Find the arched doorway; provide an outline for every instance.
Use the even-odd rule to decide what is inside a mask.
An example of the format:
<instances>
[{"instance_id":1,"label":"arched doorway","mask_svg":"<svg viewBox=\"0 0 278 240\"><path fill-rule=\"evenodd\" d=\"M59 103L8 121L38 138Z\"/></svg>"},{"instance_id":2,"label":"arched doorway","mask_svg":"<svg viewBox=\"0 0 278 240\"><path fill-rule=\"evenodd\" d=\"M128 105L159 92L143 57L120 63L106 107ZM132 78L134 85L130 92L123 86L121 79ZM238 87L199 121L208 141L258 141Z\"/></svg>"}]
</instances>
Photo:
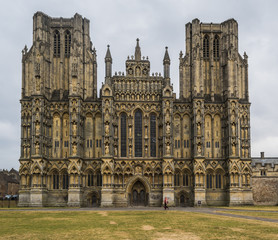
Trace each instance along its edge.
<instances>
[{"instance_id":1,"label":"arched doorway","mask_svg":"<svg viewBox=\"0 0 278 240\"><path fill-rule=\"evenodd\" d=\"M146 206L147 204L147 195L145 187L141 181L136 181L138 182L135 182L132 188L131 193L131 206Z\"/></svg>"},{"instance_id":2,"label":"arched doorway","mask_svg":"<svg viewBox=\"0 0 278 240\"><path fill-rule=\"evenodd\" d=\"M92 197L92 202L91 200L92 207L97 207L98 205L98 200L96 194L93 194Z\"/></svg>"},{"instance_id":3,"label":"arched doorway","mask_svg":"<svg viewBox=\"0 0 278 240\"><path fill-rule=\"evenodd\" d=\"M185 207L190 206L190 202L188 194L184 192L183 191L180 195L179 200L179 206L181 207Z\"/></svg>"},{"instance_id":4,"label":"arched doorway","mask_svg":"<svg viewBox=\"0 0 278 240\"><path fill-rule=\"evenodd\" d=\"M99 203L99 198L97 193L95 192L91 193L90 192L87 196L87 207L98 207L100 202Z\"/></svg>"}]
</instances>

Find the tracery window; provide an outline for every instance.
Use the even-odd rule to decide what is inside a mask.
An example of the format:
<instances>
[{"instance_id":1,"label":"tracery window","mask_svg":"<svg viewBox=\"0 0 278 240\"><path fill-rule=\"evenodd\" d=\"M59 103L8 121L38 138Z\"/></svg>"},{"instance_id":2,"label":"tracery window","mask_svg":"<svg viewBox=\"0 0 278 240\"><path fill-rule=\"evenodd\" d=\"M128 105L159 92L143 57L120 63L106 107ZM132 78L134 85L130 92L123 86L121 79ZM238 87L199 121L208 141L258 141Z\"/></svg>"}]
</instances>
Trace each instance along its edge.
<instances>
[{"instance_id":1,"label":"tracery window","mask_svg":"<svg viewBox=\"0 0 278 240\"><path fill-rule=\"evenodd\" d=\"M183 174L183 186L189 186L189 177L187 173Z\"/></svg>"},{"instance_id":2,"label":"tracery window","mask_svg":"<svg viewBox=\"0 0 278 240\"><path fill-rule=\"evenodd\" d=\"M55 173L54 171L52 177L53 189L59 189L59 173L55 171Z\"/></svg>"},{"instance_id":3,"label":"tracery window","mask_svg":"<svg viewBox=\"0 0 278 240\"><path fill-rule=\"evenodd\" d=\"M97 186L102 186L102 176L100 172L101 171L97 172Z\"/></svg>"},{"instance_id":4,"label":"tracery window","mask_svg":"<svg viewBox=\"0 0 278 240\"><path fill-rule=\"evenodd\" d=\"M212 188L212 174L207 174L207 179L206 184L207 182L207 188Z\"/></svg>"},{"instance_id":5,"label":"tracery window","mask_svg":"<svg viewBox=\"0 0 278 240\"><path fill-rule=\"evenodd\" d=\"M179 179L180 181L179 177L180 179L180 174L178 173L176 173L174 177L174 185L176 186L180 186L180 182Z\"/></svg>"},{"instance_id":6,"label":"tracery window","mask_svg":"<svg viewBox=\"0 0 278 240\"><path fill-rule=\"evenodd\" d=\"M135 157L142 157L142 112L139 110L138 109L135 113L134 120L135 124L135 137L134 135L135 141Z\"/></svg>"},{"instance_id":7,"label":"tracery window","mask_svg":"<svg viewBox=\"0 0 278 240\"><path fill-rule=\"evenodd\" d=\"M69 183L69 178L67 173L65 171L62 176L62 188L64 189L68 189Z\"/></svg>"},{"instance_id":8,"label":"tracery window","mask_svg":"<svg viewBox=\"0 0 278 240\"><path fill-rule=\"evenodd\" d=\"M189 140L184 140L184 148L189 148Z\"/></svg>"},{"instance_id":9,"label":"tracery window","mask_svg":"<svg viewBox=\"0 0 278 240\"><path fill-rule=\"evenodd\" d=\"M127 114L123 113L121 115L121 143L121 157L126 157L127 149L127 134L126 122L127 118L126 120L126 115Z\"/></svg>"},{"instance_id":10,"label":"tracery window","mask_svg":"<svg viewBox=\"0 0 278 240\"><path fill-rule=\"evenodd\" d=\"M203 42L203 57L206 59L210 58L209 57L209 39L208 35L205 35Z\"/></svg>"},{"instance_id":11,"label":"tracery window","mask_svg":"<svg viewBox=\"0 0 278 240\"><path fill-rule=\"evenodd\" d=\"M221 188L221 174L216 174L215 178L216 182L216 186L215 184L216 188Z\"/></svg>"},{"instance_id":12,"label":"tracery window","mask_svg":"<svg viewBox=\"0 0 278 240\"><path fill-rule=\"evenodd\" d=\"M65 33L65 57L69 57L70 55L71 39L71 35L69 31L67 30Z\"/></svg>"},{"instance_id":13,"label":"tracery window","mask_svg":"<svg viewBox=\"0 0 278 240\"><path fill-rule=\"evenodd\" d=\"M218 35L216 35L213 42L213 54L214 58L219 58L219 39Z\"/></svg>"},{"instance_id":14,"label":"tracery window","mask_svg":"<svg viewBox=\"0 0 278 240\"><path fill-rule=\"evenodd\" d=\"M151 114L150 117L150 143L151 157L156 157L156 116L155 114Z\"/></svg>"},{"instance_id":15,"label":"tracery window","mask_svg":"<svg viewBox=\"0 0 278 240\"><path fill-rule=\"evenodd\" d=\"M94 184L94 176L92 172L90 171L87 176L87 186L93 186Z\"/></svg>"},{"instance_id":16,"label":"tracery window","mask_svg":"<svg viewBox=\"0 0 278 240\"><path fill-rule=\"evenodd\" d=\"M57 29L54 33L54 45L53 43L54 49L54 57L60 57L60 34L58 30Z\"/></svg>"}]
</instances>

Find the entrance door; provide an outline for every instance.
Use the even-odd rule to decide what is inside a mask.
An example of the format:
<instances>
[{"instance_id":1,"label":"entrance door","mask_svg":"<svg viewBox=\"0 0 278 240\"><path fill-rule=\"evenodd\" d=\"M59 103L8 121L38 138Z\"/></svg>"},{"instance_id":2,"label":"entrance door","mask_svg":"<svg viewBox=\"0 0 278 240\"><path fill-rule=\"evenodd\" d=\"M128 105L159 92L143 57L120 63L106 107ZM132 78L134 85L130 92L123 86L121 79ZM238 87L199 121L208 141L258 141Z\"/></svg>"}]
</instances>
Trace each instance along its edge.
<instances>
[{"instance_id":1,"label":"entrance door","mask_svg":"<svg viewBox=\"0 0 278 240\"><path fill-rule=\"evenodd\" d=\"M92 197L92 207L97 207L97 203L98 205L97 200L97 196L94 194Z\"/></svg>"},{"instance_id":2,"label":"entrance door","mask_svg":"<svg viewBox=\"0 0 278 240\"><path fill-rule=\"evenodd\" d=\"M181 207L185 207L189 206L189 199L185 193L185 195L183 194L181 195L180 196L180 205Z\"/></svg>"},{"instance_id":3,"label":"entrance door","mask_svg":"<svg viewBox=\"0 0 278 240\"><path fill-rule=\"evenodd\" d=\"M145 206L147 205L146 194L145 188L141 181L137 181L133 186L132 190L131 205L134 206Z\"/></svg>"}]
</instances>

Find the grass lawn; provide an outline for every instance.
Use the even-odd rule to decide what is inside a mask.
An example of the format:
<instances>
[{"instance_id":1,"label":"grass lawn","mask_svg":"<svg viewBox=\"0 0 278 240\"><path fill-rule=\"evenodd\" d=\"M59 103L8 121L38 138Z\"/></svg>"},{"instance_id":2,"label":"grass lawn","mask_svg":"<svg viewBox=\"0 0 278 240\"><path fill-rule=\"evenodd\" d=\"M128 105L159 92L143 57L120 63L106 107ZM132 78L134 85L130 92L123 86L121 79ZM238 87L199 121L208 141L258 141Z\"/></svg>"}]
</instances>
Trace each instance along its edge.
<instances>
[{"instance_id":1,"label":"grass lawn","mask_svg":"<svg viewBox=\"0 0 278 240\"><path fill-rule=\"evenodd\" d=\"M0 239L133 239L158 239L162 240L175 239L278 239L278 224L274 223L219 216L193 212L169 211L104 211L72 211L68 210L64 211L0 211Z\"/></svg>"}]
</instances>

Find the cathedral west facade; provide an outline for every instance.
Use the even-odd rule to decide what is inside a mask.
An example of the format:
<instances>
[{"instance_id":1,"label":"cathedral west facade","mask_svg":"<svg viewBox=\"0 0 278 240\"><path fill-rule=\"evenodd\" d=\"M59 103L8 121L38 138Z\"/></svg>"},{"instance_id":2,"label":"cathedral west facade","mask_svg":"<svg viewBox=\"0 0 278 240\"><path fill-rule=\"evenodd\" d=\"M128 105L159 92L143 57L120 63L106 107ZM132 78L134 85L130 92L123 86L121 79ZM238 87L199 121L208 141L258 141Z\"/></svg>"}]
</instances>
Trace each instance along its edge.
<instances>
[{"instance_id":1,"label":"cathedral west facade","mask_svg":"<svg viewBox=\"0 0 278 240\"><path fill-rule=\"evenodd\" d=\"M166 47L163 63L164 74L150 74L150 60L142 56L138 38L134 55L126 59L126 71L112 74L112 57L108 46L105 58L105 80L97 97L97 64L96 51L90 40L88 20L77 14L72 18L52 18L38 11L33 17L33 46L28 50L26 46L22 52L21 138L19 206L161 206L164 198L173 206L252 204L250 141L250 106L248 92L248 58L245 53L242 57L238 52L238 24L233 18L220 24L202 23L196 19L186 25L186 52L179 55L180 89L179 99L173 92L170 75L170 58Z\"/></svg>"}]
</instances>

